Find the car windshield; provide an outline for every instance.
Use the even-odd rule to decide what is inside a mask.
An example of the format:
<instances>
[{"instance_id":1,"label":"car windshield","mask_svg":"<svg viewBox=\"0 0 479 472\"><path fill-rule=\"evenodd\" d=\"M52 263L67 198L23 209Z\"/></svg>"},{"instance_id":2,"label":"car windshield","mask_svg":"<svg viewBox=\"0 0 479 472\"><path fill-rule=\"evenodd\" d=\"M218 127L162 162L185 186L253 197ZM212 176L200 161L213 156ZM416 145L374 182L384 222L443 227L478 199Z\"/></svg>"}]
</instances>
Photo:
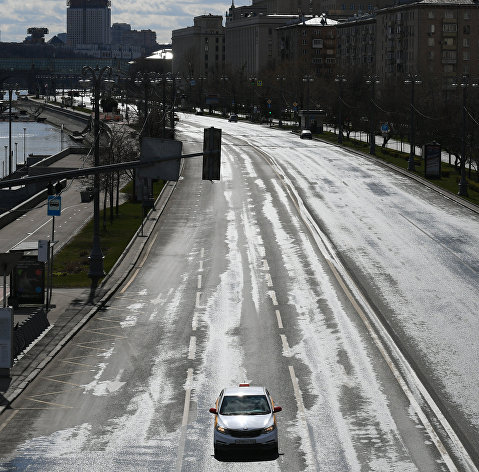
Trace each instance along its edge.
<instances>
[{"instance_id":1,"label":"car windshield","mask_svg":"<svg viewBox=\"0 0 479 472\"><path fill-rule=\"evenodd\" d=\"M224 397L221 405L220 414L225 415L262 415L270 413L271 411L269 404L265 395L246 395L244 396L226 396Z\"/></svg>"}]
</instances>

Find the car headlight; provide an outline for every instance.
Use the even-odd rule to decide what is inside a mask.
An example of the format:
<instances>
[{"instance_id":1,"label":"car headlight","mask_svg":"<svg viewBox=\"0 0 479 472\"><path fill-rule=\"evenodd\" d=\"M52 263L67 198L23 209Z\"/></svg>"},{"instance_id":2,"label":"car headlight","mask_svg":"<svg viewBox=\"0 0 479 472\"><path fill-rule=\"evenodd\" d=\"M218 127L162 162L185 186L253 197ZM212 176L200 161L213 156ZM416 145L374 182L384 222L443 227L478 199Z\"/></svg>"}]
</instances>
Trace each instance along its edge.
<instances>
[{"instance_id":1,"label":"car headlight","mask_svg":"<svg viewBox=\"0 0 479 472\"><path fill-rule=\"evenodd\" d=\"M263 429L264 434L265 433L268 433L272 431L276 428L276 425L273 423L272 425Z\"/></svg>"},{"instance_id":2,"label":"car headlight","mask_svg":"<svg viewBox=\"0 0 479 472\"><path fill-rule=\"evenodd\" d=\"M226 431L226 429L222 427L218 424L216 426L216 430L221 433L225 433Z\"/></svg>"}]
</instances>

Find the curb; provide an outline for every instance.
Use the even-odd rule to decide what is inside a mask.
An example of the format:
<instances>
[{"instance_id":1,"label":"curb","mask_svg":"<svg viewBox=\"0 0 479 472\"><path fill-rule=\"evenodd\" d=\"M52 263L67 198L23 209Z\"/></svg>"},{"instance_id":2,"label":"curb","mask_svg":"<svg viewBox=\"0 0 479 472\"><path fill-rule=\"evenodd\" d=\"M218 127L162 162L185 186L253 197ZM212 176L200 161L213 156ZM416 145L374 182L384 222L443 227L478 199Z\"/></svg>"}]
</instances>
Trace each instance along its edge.
<instances>
[{"instance_id":1,"label":"curb","mask_svg":"<svg viewBox=\"0 0 479 472\"><path fill-rule=\"evenodd\" d=\"M0 406L0 416L6 410L10 409L10 405L56 356L63 348L79 331L112 297L129 276L140 257L141 253L149 239L159 220L172 194L176 187L177 182L169 181L163 187L155 203L156 210L150 210L144 220L144 224L143 229L145 237L139 241L139 245L131 263L128 264L127 268L120 277L116 280L112 278L127 255L134 245L139 239L139 229L132 238L127 246L115 264L107 275L99 288L104 287L112 279L111 287L106 289L106 293L102 296L88 312L56 345L52 350L48 352L36 366L32 366L32 371L21 382L10 395L5 394L3 397L7 404ZM153 211L158 211L158 215L156 219L148 219ZM145 232L145 222L151 221L153 223L148 225Z\"/></svg>"}]
</instances>

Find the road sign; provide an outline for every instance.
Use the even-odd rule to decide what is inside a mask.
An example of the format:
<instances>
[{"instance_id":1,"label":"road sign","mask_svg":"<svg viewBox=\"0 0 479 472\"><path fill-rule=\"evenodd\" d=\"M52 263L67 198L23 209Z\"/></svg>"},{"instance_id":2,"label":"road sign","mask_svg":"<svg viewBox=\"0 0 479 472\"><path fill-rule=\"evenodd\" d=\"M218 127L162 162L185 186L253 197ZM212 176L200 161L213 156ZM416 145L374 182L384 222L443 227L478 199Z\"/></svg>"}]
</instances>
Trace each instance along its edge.
<instances>
[{"instance_id":1,"label":"road sign","mask_svg":"<svg viewBox=\"0 0 479 472\"><path fill-rule=\"evenodd\" d=\"M273 103L272 102L271 99L268 99L267 102L269 104Z\"/></svg>"},{"instance_id":2,"label":"road sign","mask_svg":"<svg viewBox=\"0 0 479 472\"><path fill-rule=\"evenodd\" d=\"M49 195L48 198L47 211L47 215L50 216L60 216L61 214L61 196L55 195Z\"/></svg>"},{"instance_id":3,"label":"road sign","mask_svg":"<svg viewBox=\"0 0 479 472\"><path fill-rule=\"evenodd\" d=\"M260 87L264 84L263 83L262 80L258 80L257 82L257 86Z\"/></svg>"},{"instance_id":4,"label":"road sign","mask_svg":"<svg viewBox=\"0 0 479 472\"><path fill-rule=\"evenodd\" d=\"M388 133L390 129L388 124L387 123L383 123L381 126L381 132L384 133Z\"/></svg>"}]
</instances>

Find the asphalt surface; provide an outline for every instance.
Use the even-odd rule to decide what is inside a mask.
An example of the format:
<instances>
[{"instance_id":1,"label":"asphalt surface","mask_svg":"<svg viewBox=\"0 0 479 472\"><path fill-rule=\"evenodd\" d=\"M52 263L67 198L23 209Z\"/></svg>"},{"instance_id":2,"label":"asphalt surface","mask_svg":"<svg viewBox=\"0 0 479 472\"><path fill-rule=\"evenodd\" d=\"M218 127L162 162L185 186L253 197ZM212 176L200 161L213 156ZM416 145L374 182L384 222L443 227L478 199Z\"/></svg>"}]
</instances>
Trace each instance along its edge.
<instances>
[{"instance_id":1,"label":"asphalt surface","mask_svg":"<svg viewBox=\"0 0 479 472\"><path fill-rule=\"evenodd\" d=\"M12 370L16 374L5 393L5 399L15 398L15 391L17 396L41 370L78 331L96 313L103 308L107 309L106 305L111 300L117 289L126 279L138 263L141 252L147 242L147 238L136 237L132 242L131 246L125 253L123 259L107 279L96 295L94 305L85 302L91 296L88 290L77 292L72 303L68 303L69 293L63 294L63 301L60 297L54 312L50 313L56 318L55 326L32 348L32 356L29 351L19 360ZM160 196L159 209L152 213L144 229L146 235L152 234L158 219L173 189L172 185ZM189 240L185 239L183 246L191 258L196 257L201 261L211 260L212 255L206 253L198 258L198 247L193 247ZM184 212L184 225L201 225L201 221L192 221L187 217L189 208L185 207ZM257 351L253 357L256 361L260 360L263 364L269 362L268 358L262 359L264 352ZM155 282L154 275L144 275L143 284L148 284L148 280ZM180 328L176 335L181 343L185 340ZM191 467L195 457L191 455L185 459ZM165 242L175 237L175 233L165 235ZM254 240L254 235L247 235L241 245L248 246L247 238L251 236ZM266 333L272 328L258 325L257 330L264 329ZM265 352L275 352L275 346L271 345ZM23 360L25 375L19 375ZM214 273L220 274L223 268L217 267ZM273 282L281 288L281 279ZM33 353L37 346L43 350ZM199 333L197 342L201 342L201 333ZM173 262L175 258L171 257L172 263L171 268L175 268ZM201 295L197 302L201 306ZM276 390L281 389L280 385L276 385ZM221 246L222 240L215 243ZM137 290L138 298L142 292ZM219 226L227 223L218 222ZM175 251L171 256L178 256ZM279 366L279 361L272 363ZM313 400L306 397L306 402ZM206 278L203 283L208 286ZM47 373L52 377L54 372ZM280 288L278 293L285 291ZM241 171L246 173L246 168ZM278 259L273 257L273 262ZM248 335L243 337L248 340ZM271 382L276 382L272 377ZM182 274L176 274L179 278ZM38 358L43 358L38 362Z\"/></svg>"}]
</instances>

